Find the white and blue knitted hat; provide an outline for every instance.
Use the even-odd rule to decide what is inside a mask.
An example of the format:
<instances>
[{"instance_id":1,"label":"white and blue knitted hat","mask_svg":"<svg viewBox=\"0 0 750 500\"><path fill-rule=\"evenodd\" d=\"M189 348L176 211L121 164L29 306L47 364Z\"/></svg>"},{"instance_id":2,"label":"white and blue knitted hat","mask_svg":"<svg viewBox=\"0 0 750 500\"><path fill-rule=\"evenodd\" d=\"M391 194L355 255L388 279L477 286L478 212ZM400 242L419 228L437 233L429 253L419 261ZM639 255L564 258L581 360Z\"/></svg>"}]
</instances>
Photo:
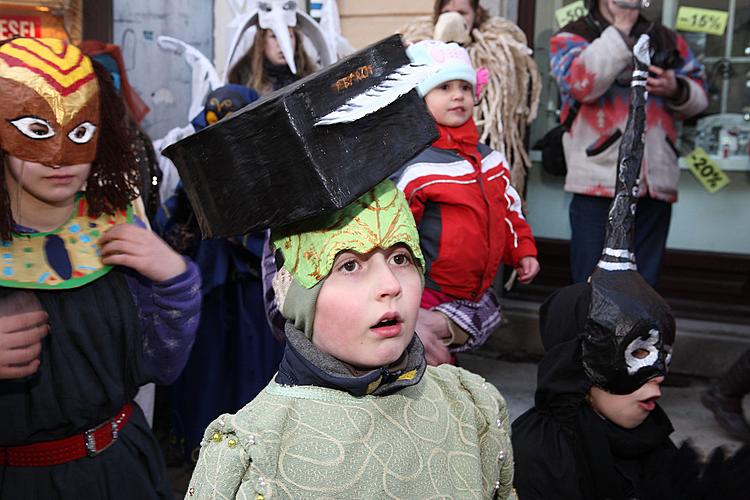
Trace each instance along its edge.
<instances>
[{"instance_id":1,"label":"white and blue knitted hat","mask_svg":"<svg viewBox=\"0 0 750 500\"><path fill-rule=\"evenodd\" d=\"M434 88L445 82L453 80L462 80L468 82L476 89L477 77L476 71L473 67L468 52L464 48L455 43L447 43L435 40L424 40L408 47L406 53L414 64L424 65L437 68L434 73L418 85L417 89L420 95L424 96Z\"/></svg>"}]
</instances>

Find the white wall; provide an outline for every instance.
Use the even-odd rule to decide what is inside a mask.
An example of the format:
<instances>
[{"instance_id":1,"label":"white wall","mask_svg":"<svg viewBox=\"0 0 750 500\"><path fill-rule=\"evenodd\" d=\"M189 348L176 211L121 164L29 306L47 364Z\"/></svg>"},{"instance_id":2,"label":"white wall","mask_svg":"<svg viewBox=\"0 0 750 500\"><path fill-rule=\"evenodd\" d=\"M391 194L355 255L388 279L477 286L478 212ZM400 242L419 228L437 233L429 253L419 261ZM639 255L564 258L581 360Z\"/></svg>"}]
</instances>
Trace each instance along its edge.
<instances>
[{"instance_id":1,"label":"white wall","mask_svg":"<svg viewBox=\"0 0 750 500\"><path fill-rule=\"evenodd\" d=\"M214 54L214 63L220 78L224 78L224 67L228 56L229 44L230 42L225 34L224 29L231 20L233 12L226 0L214 0L214 28L213 32Z\"/></svg>"},{"instance_id":2,"label":"white wall","mask_svg":"<svg viewBox=\"0 0 750 500\"><path fill-rule=\"evenodd\" d=\"M169 35L190 43L209 57L213 57L213 5L205 0L174 0L167 2L156 2L149 0L113 0L113 42L121 46L129 80L131 84L152 110L143 122L144 129L154 138L162 137L171 128L188 124L188 111L191 95L191 73L189 67L180 56L163 52L157 45L156 36Z\"/></svg>"},{"instance_id":3,"label":"white wall","mask_svg":"<svg viewBox=\"0 0 750 500\"><path fill-rule=\"evenodd\" d=\"M480 4L488 11L490 15L497 16L501 16L514 21L517 19L518 5L519 0L481 0Z\"/></svg>"}]
</instances>

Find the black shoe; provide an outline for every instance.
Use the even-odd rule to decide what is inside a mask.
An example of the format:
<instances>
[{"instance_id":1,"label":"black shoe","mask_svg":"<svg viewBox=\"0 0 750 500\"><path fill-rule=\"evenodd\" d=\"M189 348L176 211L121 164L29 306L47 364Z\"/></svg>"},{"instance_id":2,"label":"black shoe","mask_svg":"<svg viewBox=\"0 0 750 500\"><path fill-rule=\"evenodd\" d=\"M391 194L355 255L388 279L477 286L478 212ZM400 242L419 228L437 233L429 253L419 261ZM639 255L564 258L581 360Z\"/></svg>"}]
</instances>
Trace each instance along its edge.
<instances>
[{"instance_id":1,"label":"black shoe","mask_svg":"<svg viewBox=\"0 0 750 500\"><path fill-rule=\"evenodd\" d=\"M750 442L750 425L745 419L742 411L741 400L726 397L720 394L717 388L713 387L701 394L701 401L703 405L713 413L717 421L722 428L734 438L746 442Z\"/></svg>"}]
</instances>

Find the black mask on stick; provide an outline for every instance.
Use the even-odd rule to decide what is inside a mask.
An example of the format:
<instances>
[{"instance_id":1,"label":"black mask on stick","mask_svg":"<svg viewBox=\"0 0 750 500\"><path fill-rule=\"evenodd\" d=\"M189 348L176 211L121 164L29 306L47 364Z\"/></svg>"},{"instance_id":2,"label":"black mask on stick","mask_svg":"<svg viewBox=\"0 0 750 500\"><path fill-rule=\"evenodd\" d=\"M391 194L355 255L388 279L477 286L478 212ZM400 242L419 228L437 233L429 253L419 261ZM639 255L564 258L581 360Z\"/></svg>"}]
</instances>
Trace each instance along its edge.
<instances>
[{"instance_id":1,"label":"black mask on stick","mask_svg":"<svg viewBox=\"0 0 750 500\"><path fill-rule=\"evenodd\" d=\"M638 179L644 152L645 111L647 96L645 84L648 77L649 55L648 36L642 35L634 49L635 66L631 87L631 100L627 124L619 150L615 196L610 207L605 244L601 258L591 277L592 295L591 304L582 339L583 364L587 374L594 384L614 394L630 394L652 378L665 375L670 361L675 332L675 324L669 306L643 279L637 272L634 253L634 229L636 204L638 197Z\"/></svg>"}]
</instances>

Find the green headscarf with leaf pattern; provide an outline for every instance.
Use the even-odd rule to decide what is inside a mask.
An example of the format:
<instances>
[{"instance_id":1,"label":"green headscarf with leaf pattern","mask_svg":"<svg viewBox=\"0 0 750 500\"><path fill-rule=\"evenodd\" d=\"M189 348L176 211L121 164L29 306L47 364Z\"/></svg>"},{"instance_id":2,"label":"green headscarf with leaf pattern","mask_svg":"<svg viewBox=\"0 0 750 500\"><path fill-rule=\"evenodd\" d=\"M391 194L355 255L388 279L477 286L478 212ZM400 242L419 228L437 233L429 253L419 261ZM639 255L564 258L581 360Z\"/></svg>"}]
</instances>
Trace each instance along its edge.
<instances>
[{"instance_id":1,"label":"green headscarf with leaf pattern","mask_svg":"<svg viewBox=\"0 0 750 500\"><path fill-rule=\"evenodd\" d=\"M407 245L423 270L425 265L419 244L419 237L412 214L402 192L391 181L385 180L346 207L332 214L308 220L273 231L272 238L274 247L281 250L284 258L284 266L301 286L309 289L313 287L330 273L336 255L342 251L353 251L364 254L377 248L386 249L400 242Z\"/></svg>"}]
</instances>

